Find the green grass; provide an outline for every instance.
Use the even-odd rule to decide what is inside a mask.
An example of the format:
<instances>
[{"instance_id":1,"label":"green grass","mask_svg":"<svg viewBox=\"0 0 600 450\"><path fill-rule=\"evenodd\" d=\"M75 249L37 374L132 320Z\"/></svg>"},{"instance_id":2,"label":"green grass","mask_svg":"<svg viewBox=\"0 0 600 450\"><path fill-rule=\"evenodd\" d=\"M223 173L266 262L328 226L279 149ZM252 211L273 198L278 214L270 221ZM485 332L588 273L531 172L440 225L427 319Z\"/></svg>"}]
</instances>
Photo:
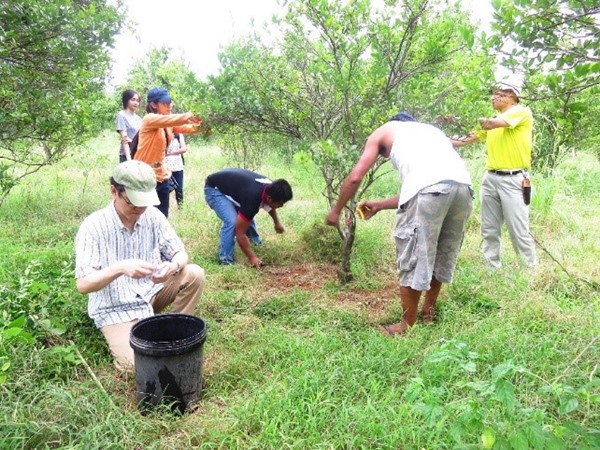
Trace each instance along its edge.
<instances>
[{"instance_id":1,"label":"green grass","mask_svg":"<svg viewBox=\"0 0 600 450\"><path fill-rule=\"evenodd\" d=\"M192 259L205 268L208 282L197 312L208 324L208 338L204 346L203 397L198 411L178 418L161 409L145 417L136 412L134 378L116 373L102 338L86 314L87 298L76 293L73 277L73 239L82 218L109 201L108 178L116 160L112 133L95 139L87 149L25 180L0 207L0 377L0 448L247 449L447 449L591 449L600 447L600 378L599 373L600 283L599 219L600 163L585 152L557 168L551 178L533 177L536 188L532 206L532 230L539 244L540 269L534 274L520 271L507 236L503 242L503 269L493 272L486 270L480 253L479 199L469 222L454 282L442 290L437 324L430 326L417 325L402 339L384 338L375 327L401 318L394 271L393 212L382 213L358 226L352 264L355 280L350 286L339 286L335 279L336 255L340 247L335 230L322 226L327 209L316 169L272 157L258 170L272 177L291 180L295 197L279 214L287 233L277 235L267 214L259 214L256 220L267 245L258 251L268 266L261 272L244 266L220 267L216 261L219 221L203 200L204 177L229 163L216 148L193 147L186 159L186 203L183 211L174 210L170 219L185 243ZM396 187L396 173L389 173L370 189L375 196L391 195ZM484 165L480 156L468 161L477 193Z\"/></svg>"}]
</instances>

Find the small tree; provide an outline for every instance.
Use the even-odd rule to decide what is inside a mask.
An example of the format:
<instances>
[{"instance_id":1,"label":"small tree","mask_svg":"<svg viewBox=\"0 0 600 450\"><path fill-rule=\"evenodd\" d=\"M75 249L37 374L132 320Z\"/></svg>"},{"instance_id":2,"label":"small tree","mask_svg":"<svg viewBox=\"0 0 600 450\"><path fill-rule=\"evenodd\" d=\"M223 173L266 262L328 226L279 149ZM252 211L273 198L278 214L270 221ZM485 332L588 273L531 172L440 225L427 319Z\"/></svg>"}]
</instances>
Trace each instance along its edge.
<instances>
[{"instance_id":1,"label":"small tree","mask_svg":"<svg viewBox=\"0 0 600 450\"><path fill-rule=\"evenodd\" d=\"M0 206L14 186L24 177L64 157L69 150L97 132L101 126L96 114L104 99L103 90L110 63L109 49L113 44L113 39L122 25L123 17L119 12L120 2L111 7L105 0L56 0L38 1L0 1L0 78L2 82L0 88Z\"/></svg>"}]
</instances>

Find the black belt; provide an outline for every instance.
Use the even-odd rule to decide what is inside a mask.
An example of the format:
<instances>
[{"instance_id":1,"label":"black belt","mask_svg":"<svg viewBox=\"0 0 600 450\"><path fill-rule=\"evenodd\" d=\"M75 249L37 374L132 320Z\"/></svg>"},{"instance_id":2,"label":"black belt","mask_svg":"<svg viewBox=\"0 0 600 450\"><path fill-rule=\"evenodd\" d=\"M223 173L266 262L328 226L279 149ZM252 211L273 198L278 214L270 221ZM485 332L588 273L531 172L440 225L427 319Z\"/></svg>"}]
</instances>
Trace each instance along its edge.
<instances>
[{"instance_id":1,"label":"black belt","mask_svg":"<svg viewBox=\"0 0 600 450\"><path fill-rule=\"evenodd\" d=\"M505 176L514 175L522 173L524 171L521 169L512 171L496 170L489 170L488 172L498 175Z\"/></svg>"}]
</instances>

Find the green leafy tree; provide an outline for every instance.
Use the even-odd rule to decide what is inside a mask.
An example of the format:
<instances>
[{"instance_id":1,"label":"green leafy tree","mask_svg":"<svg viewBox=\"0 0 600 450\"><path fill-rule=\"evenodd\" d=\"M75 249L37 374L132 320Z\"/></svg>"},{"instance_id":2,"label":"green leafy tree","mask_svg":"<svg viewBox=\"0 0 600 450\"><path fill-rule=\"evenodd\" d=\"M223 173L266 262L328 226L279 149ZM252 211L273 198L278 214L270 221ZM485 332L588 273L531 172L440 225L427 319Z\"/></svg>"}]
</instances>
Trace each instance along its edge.
<instances>
[{"instance_id":1,"label":"green leafy tree","mask_svg":"<svg viewBox=\"0 0 600 450\"><path fill-rule=\"evenodd\" d=\"M49 0L45 1L23 0L0 2L0 125L0 205L19 180L64 157L68 151L98 132L101 126L97 116L105 97L103 91L110 64L109 48L113 46L115 36L121 28L123 20L118 3L101 0Z\"/></svg>"},{"instance_id":2,"label":"green leafy tree","mask_svg":"<svg viewBox=\"0 0 600 450\"><path fill-rule=\"evenodd\" d=\"M600 84L600 5L597 0L507 0L492 0L495 10L493 28L495 35L495 44L503 56L505 64L523 69L527 73L542 71L553 71L547 79L550 87L564 94L573 94Z\"/></svg>"},{"instance_id":3,"label":"green leafy tree","mask_svg":"<svg viewBox=\"0 0 600 450\"><path fill-rule=\"evenodd\" d=\"M371 131L402 108L421 114L422 121L445 115L457 107L451 103L469 88L468 83L489 71L490 63L483 57L476 58L479 65L468 66L475 72L469 77L461 77L460 59L465 66L472 55L473 29L468 19L456 6L444 9L440 2L421 0L398 0L375 4L368 0L343 1L339 0L294 0L286 3L288 9L284 19L277 21L273 36L281 35L281 40L269 47L255 37L228 47L221 55L222 74L213 80L215 116L220 126L238 127L250 133L275 133L295 140L306 157L312 159L319 167L324 183L324 193L330 206L335 202L340 185L359 156L363 142ZM349 205L337 231L343 242L339 276L342 281L351 280L350 257L355 235L356 220L354 209L357 201L379 176L380 162L369 174L353 200ZM440 77L444 80L434 83L443 91L436 93L424 80L434 81ZM477 108L464 108L465 115L474 114Z\"/></svg>"},{"instance_id":4,"label":"green leafy tree","mask_svg":"<svg viewBox=\"0 0 600 450\"><path fill-rule=\"evenodd\" d=\"M206 84L199 81L186 62L180 59L171 56L171 49L167 47L159 47L151 50L141 59L134 62L126 83L121 89L130 88L139 92L142 97L142 104L144 104L148 90L154 87L161 87L167 89L174 101L176 109L180 111L188 111L204 104L203 99L206 94Z\"/></svg>"}]
</instances>

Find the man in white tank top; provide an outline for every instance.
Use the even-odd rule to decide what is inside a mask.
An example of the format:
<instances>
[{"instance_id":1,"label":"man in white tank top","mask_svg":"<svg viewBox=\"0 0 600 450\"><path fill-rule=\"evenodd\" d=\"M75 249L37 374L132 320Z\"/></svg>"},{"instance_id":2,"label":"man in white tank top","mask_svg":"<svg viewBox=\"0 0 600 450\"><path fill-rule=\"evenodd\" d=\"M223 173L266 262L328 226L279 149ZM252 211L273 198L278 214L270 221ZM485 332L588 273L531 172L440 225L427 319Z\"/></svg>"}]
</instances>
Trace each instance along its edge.
<instances>
[{"instance_id":1,"label":"man in white tank top","mask_svg":"<svg viewBox=\"0 0 600 450\"><path fill-rule=\"evenodd\" d=\"M401 186L399 194L386 199L361 202L360 210L365 219L369 219L382 209L397 209L396 224L394 232L403 316L401 322L380 328L387 336L400 335L416 322L420 297L425 292L422 314L424 323L432 323L435 317L435 308L442 284L451 282L462 242L466 222L473 208L473 193L470 177L463 160L454 149L450 140L442 131L431 125L418 122L407 113L401 112L374 131L367 140L361 157L342 185L339 198L327 215L327 224L338 227L340 214L348 201L352 199L366 174L380 156L390 159L393 166L398 172Z\"/></svg>"}]
</instances>

